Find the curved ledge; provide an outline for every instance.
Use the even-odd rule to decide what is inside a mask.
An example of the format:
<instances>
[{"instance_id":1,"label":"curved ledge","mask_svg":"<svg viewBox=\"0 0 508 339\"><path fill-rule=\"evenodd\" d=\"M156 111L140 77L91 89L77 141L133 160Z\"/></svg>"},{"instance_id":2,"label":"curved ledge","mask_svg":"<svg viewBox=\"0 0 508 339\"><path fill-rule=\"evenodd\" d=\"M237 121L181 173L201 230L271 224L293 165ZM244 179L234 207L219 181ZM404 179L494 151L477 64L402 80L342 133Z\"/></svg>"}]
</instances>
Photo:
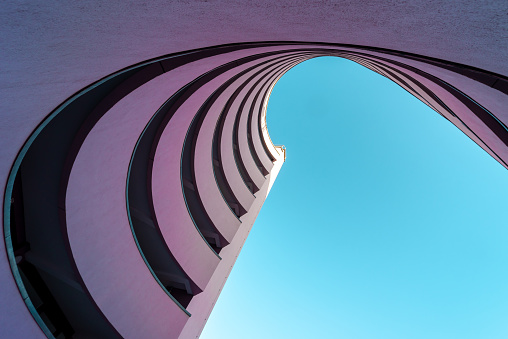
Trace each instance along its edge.
<instances>
[{"instance_id":1,"label":"curved ledge","mask_svg":"<svg viewBox=\"0 0 508 339\"><path fill-rule=\"evenodd\" d=\"M273 166L266 167L259 158L263 155L258 155L252 143L251 119L252 113L258 103L258 101L264 88L268 86L290 69L299 63L304 61L311 57L306 53L302 53L289 61L289 65L284 65L287 67L279 67L276 73L257 79L256 83L252 86L252 91L247 94L243 105L250 108L246 110L244 119L239 118L235 132L237 133L236 140L240 146L238 150L238 158L241 162L244 159L249 159L248 162L250 162L249 154L257 169L249 168L251 173L253 170L254 172L259 171L265 178ZM245 145L247 145L249 152L245 153Z\"/></svg>"},{"instance_id":2,"label":"curved ledge","mask_svg":"<svg viewBox=\"0 0 508 339\"><path fill-rule=\"evenodd\" d=\"M189 167L193 163L191 174L187 181L191 183L194 191L204 198L199 200L203 204L204 214L208 215L212 224L220 225L220 233L229 242L235 234L240 222L239 217L247 212L248 205L240 202L231 189L229 183L220 172L220 162L213 163L213 144L210 148L210 140L215 140L214 133L220 117L230 97L236 89L233 84L238 83L242 76L269 61L271 57L263 57L258 55L256 61L238 60L236 69L237 73L217 89L200 110L195 119L196 127L190 134L194 135L191 142L194 151L192 156L194 160L188 159L183 162ZM273 62L277 62L281 57L277 55ZM219 177L215 168L219 167ZM211 184L215 181L216 185ZM200 214L199 212L191 214Z\"/></svg>"},{"instance_id":3,"label":"curved ledge","mask_svg":"<svg viewBox=\"0 0 508 339\"><path fill-rule=\"evenodd\" d=\"M286 72L291 68L288 68L273 76L264 84L261 87L253 99L247 118L247 124L246 128L247 134L247 143L250 153L262 175L266 176L270 172L273 167L273 163L277 160L278 154L269 138L266 123L266 109L265 100L270 90L285 72ZM294 65L292 67L299 63L320 55L312 54L300 60ZM257 136L257 132L259 132L260 144L254 145L256 138L253 139L253 135ZM261 161L261 157L266 160L264 162ZM268 160L265 159L268 155ZM257 152L261 153L259 156Z\"/></svg>"},{"instance_id":4,"label":"curved ledge","mask_svg":"<svg viewBox=\"0 0 508 339\"><path fill-rule=\"evenodd\" d=\"M238 109L235 103L239 95L244 88L253 81L255 77L261 74L268 76L279 69L270 70L272 66L265 66L260 70L253 69L243 75L237 81L241 83L231 96L226 104L215 129L214 136L214 145L213 154L219 165L214 167L215 176L225 182L232 191L231 193L236 197L239 204L246 212L249 209L255 198L254 194L258 189L253 183L247 173L243 164L237 162L238 156L233 155L238 151L233 146L233 137L237 132L234 128L237 115L243 114L243 111ZM282 62L286 65L288 59L284 57L284 60L278 62ZM267 61L259 64L266 65ZM237 213L242 216L245 213Z\"/></svg>"}]
</instances>

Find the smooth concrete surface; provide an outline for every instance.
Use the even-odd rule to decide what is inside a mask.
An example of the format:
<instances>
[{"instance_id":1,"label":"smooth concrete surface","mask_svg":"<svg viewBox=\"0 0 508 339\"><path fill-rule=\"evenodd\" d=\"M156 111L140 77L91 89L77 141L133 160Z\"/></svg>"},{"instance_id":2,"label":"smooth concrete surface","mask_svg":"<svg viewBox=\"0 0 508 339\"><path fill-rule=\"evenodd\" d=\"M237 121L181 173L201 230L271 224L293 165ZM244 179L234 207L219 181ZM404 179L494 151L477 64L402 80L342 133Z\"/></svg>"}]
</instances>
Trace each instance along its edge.
<instances>
[{"instance_id":1,"label":"smooth concrete surface","mask_svg":"<svg viewBox=\"0 0 508 339\"><path fill-rule=\"evenodd\" d=\"M165 293L148 270L135 244L125 207L126 203L125 186L130 159L139 134L152 115L166 101L168 92L164 86L173 75L169 72L140 87L113 107L96 125L83 144L73 166L68 186L66 200L67 232L74 259L82 278L95 302L114 327L124 338L165 337L183 327L189 317Z\"/></svg>"}]
</instances>

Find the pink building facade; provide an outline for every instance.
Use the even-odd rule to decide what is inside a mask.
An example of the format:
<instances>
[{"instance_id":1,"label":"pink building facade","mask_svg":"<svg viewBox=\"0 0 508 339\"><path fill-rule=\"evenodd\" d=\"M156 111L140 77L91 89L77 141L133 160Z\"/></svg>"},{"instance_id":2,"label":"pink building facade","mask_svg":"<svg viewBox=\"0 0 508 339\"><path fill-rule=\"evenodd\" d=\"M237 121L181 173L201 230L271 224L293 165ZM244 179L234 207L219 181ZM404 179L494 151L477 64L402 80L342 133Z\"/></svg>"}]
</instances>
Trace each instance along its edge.
<instances>
[{"instance_id":1,"label":"pink building facade","mask_svg":"<svg viewBox=\"0 0 508 339\"><path fill-rule=\"evenodd\" d=\"M12 1L2 6L1 90L0 179L3 185L3 241L0 245L0 338L198 338L286 156L284 148L272 144L265 124L266 107L272 87L288 69L303 61L320 56L335 56L350 59L396 82L456 126L508 169L508 54L506 13L507 5L452 2L357 4L290 2L194 2L146 2L105 4L95 1L84 4Z\"/></svg>"}]
</instances>

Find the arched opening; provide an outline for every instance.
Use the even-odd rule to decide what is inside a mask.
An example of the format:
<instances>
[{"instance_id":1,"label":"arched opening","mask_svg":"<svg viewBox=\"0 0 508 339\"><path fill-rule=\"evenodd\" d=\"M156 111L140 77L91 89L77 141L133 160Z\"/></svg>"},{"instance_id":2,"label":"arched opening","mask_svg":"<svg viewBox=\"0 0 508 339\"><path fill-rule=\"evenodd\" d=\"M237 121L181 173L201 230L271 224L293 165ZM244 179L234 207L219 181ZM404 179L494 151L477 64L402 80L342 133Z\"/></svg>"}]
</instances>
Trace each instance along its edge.
<instances>
[{"instance_id":1,"label":"arched opening","mask_svg":"<svg viewBox=\"0 0 508 339\"><path fill-rule=\"evenodd\" d=\"M267 121L272 141L287 146L287 159L219 300L202 335L203 339L244 337L314 338L477 338L482 337L501 338L506 335L504 323L508 310L506 263L508 256L505 245L508 233L504 214L508 184L505 169L448 121L394 83L348 60L325 57L306 61L285 74L274 87L268 106ZM218 332L226 325L228 334Z\"/></svg>"}]
</instances>

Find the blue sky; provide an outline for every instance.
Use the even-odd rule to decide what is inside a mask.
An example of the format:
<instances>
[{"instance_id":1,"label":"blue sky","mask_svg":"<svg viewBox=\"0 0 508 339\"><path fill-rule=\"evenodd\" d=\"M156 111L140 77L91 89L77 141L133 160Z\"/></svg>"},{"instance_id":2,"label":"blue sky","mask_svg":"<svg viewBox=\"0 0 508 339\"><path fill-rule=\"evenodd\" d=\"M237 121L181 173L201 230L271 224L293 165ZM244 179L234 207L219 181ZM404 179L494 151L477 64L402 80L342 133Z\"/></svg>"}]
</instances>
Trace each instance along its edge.
<instances>
[{"instance_id":1,"label":"blue sky","mask_svg":"<svg viewBox=\"0 0 508 339\"><path fill-rule=\"evenodd\" d=\"M348 60L325 57L304 62L291 70L276 84L269 102L267 122L273 143L287 146L287 159L257 220L203 332L201 339L299 338L392 339L508 338L508 240L507 213L508 171L450 123L391 81Z\"/></svg>"}]
</instances>

